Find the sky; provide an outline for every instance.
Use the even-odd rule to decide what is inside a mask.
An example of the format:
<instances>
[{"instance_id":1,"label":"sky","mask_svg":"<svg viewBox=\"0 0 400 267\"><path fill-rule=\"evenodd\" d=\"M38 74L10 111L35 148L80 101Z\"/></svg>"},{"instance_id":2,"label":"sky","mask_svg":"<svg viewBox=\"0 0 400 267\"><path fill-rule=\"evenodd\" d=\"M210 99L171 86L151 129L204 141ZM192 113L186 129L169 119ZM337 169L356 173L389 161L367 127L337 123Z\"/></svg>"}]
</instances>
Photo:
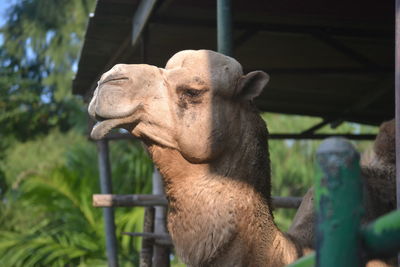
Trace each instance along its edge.
<instances>
[{"instance_id":1,"label":"sky","mask_svg":"<svg viewBox=\"0 0 400 267\"><path fill-rule=\"evenodd\" d=\"M6 12L9 6L16 2L16 0L0 0L0 27L4 25L5 22Z\"/></svg>"},{"instance_id":2,"label":"sky","mask_svg":"<svg viewBox=\"0 0 400 267\"><path fill-rule=\"evenodd\" d=\"M0 27L1 27L5 24L7 15L7 10L10 6L16 2L18 1L16 0L0 0ZM2 34L0 34L0 45L2 45L4 41Z\"/></svg>"}]
</instances>

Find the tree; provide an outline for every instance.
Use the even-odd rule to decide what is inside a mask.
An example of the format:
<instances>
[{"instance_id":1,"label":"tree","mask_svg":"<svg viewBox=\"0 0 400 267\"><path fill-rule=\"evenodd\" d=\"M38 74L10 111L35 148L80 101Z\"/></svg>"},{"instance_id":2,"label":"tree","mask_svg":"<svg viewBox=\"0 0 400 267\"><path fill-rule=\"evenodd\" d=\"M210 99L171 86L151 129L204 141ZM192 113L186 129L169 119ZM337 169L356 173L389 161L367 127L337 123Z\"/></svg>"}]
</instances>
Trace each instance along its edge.
<instances>
[{"instance_id":1,"label":"tree","mask_svg":"<svg viewBox=\"0 0 400 267\"><path fill-rule=\"evenodd\" d=\"M57 1L35 0L19 0L9 8L5 24L0 30L0 123L0 186L3 194L7 186L4 183L6 171L1 164L6 159L7 149L19 142L23 142L49 133L52 128L57 128L65 132L72 127L78 127L84 130L85 113L83 105L79 99L72 96L70 90L74 64L77 62L78 54L89 12L93 8L94 0L67 0Z\"/></svg>"},{"instance_id":2,"label":"tree","mask_svg":"<svg viewBox=\"0 0 400 267\"><path fill-rule=\"evenodd\" d=\"M7 21L1 30L1 36L4 41L0 54L0 85L2 89L0 96L0 123L2 127L0 134L2 140L8 140L1 143L3 147L13 139L24 141L39 134L46 134L52 127L58 127L63 130L71 128L74 123L73 119L79 116L82 105L76 98L72 96L70 91L73 72L73 67L77 62L78 54L89 12L93 8L94 0L65 0L57 1L35 0L21 0L11 7L8 13Z\"/></svg>"}]
</instances>

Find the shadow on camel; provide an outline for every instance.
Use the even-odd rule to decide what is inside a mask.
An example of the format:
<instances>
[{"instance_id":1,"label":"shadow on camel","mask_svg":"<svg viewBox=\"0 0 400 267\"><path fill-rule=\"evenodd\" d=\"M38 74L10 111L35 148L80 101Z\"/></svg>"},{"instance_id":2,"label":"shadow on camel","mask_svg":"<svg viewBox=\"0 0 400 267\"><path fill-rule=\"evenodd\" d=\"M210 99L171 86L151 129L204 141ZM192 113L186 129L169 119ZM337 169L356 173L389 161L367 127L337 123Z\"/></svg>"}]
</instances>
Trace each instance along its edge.
<instances>
[{"instance_id":1,"label":"shadow on camel","mask_svg":"<svg viewBox=\"0 0 400 267\"><path fill-rule=\"evenodd\" d=\"M303 243L289 234L281 232L274 223L271 208L270 185L270 165L267 138L267 128L251 101L259 95L269 79L266 73L257 70L244 75L240 64L234 59L212 51L204 50L186 50L173 55L164 69L148 65L116 65L102 76L89 107L89 114L100 122L94 128L91 135L96 139L102 138L113 128L119 127L124 128L144 142L153 160L163 177L169 205L168 212L168 229L179 257L190 266L285 266L304 254Z\"/></svg>"}]
</instances>

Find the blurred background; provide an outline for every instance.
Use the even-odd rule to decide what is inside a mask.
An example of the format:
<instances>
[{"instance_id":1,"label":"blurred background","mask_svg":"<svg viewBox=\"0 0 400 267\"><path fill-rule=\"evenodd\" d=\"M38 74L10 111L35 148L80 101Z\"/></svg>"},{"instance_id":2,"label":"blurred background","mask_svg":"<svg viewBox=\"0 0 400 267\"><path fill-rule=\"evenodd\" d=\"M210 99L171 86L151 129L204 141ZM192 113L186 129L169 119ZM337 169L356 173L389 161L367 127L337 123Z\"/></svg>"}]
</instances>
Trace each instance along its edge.
<instances>
[{"instance_id":1,"label":"blurred background","mask_svg":"<svg viewBox=\"0 0 400 267\"><path fill-rule=\"evenodd\" d=\"M0 201L0 266L107 266L102 210L92 206L92 194L99 193L98 171L96 146L88 137L86 105L81 97L72 95L72 80L78 69L78 61L90 12L94 12L95 0L60 0L56 1L38 0L0 0ZM272 163L272 196L302 196L311 185L314 177L314 153L320 141L287 139L270 141L270 151ZM150 193L153 168L152 163L137 140L123 140L110 143L113 191L119 194ZM140 248L140 237L121 236L121 232L140 232L143 224L143 208L115 208L116 231L119 250L118 257L121 266L137 266ZM321 118L270 113L262 113L271 133L299 132L321 122ZM334 130L328 124L317 133L377 134L377 127L345 122ZM290 209L276 209L275 214L276 223L284 230L288 228L295 211ZM370 147L371 141L354 141L361 152ZM172 257L172 264L178 266L179 262Z\"/></svg>"}]
</instances>

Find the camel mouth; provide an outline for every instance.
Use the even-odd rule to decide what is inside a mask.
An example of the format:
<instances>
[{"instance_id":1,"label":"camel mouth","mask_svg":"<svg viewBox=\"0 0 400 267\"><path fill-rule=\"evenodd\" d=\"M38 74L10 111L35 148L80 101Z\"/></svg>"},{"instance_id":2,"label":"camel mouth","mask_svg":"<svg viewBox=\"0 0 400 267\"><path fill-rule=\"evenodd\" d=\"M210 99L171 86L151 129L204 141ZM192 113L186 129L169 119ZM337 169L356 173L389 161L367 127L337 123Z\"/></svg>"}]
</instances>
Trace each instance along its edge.
<instances>
[{"instance_id":1,"label":"camel mouth","mask_svg":"<svg viewBox=\"0 0 400 267\"><path fill-rule=\"evenodd\" d=\"M93 128L91 132L90 137L95 140L99 140L105 137L112 129L121 127L129 125L129 129L134 129L138 123L137 116L134 112L132 115L126 117L116 118L109 119L101 117L101 120L96 123Z\"/></svg>"},{"instance_id":2,"label":"camel mouth","mask_svg":"<svg viewBox=\"0 0 400 267\"><path fill-rule=\"evenodd\" d=\"M90 135L92 139L97 140L99 140L103 138L113 129L118 127L123 124L125 123L121 122L121 119L110 119L108 120L104 120L96 123L93 128Z\"/></svg>"}]
</instances>

